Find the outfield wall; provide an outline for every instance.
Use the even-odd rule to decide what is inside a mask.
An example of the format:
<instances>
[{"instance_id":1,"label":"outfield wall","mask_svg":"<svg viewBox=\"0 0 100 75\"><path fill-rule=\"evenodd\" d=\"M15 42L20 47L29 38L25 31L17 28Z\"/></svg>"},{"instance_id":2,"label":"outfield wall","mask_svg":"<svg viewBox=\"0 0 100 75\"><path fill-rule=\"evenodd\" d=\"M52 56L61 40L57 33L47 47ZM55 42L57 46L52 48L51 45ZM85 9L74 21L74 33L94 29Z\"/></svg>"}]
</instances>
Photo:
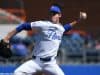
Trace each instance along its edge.
<instances>
[{"instance_id":1,"label":"outfield wall","mask_svg":"<svg viewBox=\"0 0 100 75\"><path fill-rule=\"evenodd\" d=\"M100 75L100 65L61 65L62 70L65 72L65 75ZM18 66L12 65L14 66L10 65L5 65L7 66L3 65L0 65L0 73L12 73L17 67ZM3 74L4 75L6 74ZM0 75L1 75L1 74L0 74Z\"/></svg>"},{"instance_id":2,"label":"outfield wall","mask_svg":"<svg viewBox=\"0 0 100 75\"><path fill-rule=\"evenodd\" d=\"M61 67L65 73L67 75L100 75L100 65L61 65Z\"/></svg>"}]
</instances>

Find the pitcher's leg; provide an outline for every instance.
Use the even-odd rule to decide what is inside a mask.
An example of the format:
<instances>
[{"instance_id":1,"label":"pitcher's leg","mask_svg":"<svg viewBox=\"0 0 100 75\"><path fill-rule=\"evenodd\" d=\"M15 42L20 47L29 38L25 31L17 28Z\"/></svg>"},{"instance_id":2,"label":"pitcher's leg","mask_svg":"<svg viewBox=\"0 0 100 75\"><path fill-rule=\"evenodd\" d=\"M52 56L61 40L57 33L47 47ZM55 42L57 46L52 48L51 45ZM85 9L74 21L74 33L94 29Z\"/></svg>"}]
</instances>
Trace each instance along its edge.
<instances>
[{"instance_id":1,"label":"pitcher's leg","mask_svg":"<svg viewBox=\"0 0 100 75\"><path fill-rule=\"evenodd\" d=\"M37 71L37 70L41 70L41 68L34 60L30 60L26 62L20 66L15 70L14 75L31 75Z\"/></svg>"},{"instance_id":2,"label":"pitcher's leg","mask_svg":"<svg viewBox=\"0 0 100 75\"><path fill-rule=\"evenodd\" d=\"M45 75L64 75L64 73L57 64L49 64L45 66L44 69L44 70L47 74Z\"/></svg>"}]
</instances>

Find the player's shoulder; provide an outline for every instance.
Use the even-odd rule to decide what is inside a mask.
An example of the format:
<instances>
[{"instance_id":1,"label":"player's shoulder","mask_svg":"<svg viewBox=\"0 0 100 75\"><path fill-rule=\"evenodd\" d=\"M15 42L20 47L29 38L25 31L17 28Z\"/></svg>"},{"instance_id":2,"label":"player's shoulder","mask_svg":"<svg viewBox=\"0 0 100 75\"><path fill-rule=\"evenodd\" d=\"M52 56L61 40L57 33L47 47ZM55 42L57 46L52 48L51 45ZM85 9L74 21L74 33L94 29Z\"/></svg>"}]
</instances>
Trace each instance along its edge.
<instances>
[{"instance_id":1,"label":"player's shoulder","mask_svg":"<svg viewBox=\"0 0 100 75\"><path fill-rule=\"evenodd\" d=\"M42 21L38 20L40 21L35 21L31 22L31 24L34 23L40 23Z\"/></svg>"},{"instance_id":2,"label":"player's shoulder","mask_svg":"<svg viewBox=\"0 0 100 75\"><path fill-rule=\"evenodd\" d=\"M31 23L40 24L50 23L48 21L44 20L41 20L32 22L30 23L33 24Z\"/></svg>"}]
</instances>

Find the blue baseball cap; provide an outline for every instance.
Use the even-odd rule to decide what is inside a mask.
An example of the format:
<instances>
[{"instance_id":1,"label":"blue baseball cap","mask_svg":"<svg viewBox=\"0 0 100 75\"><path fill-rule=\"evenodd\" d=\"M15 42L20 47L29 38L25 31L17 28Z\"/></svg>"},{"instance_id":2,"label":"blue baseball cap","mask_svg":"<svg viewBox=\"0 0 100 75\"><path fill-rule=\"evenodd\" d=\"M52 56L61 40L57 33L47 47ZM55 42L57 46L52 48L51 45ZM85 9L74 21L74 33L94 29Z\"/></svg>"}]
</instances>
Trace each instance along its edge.
<instances>
[{"instance_id":1,"label":"blue baseball cap","mask_svg":"<svg viewBox=\"0 0 100 75\"><path fill-rule=\"evenodd\" d=\"M60 7L54 5L50 7L50 12L62 13L61 12L61 11Z\"/></svg>"}]
</instances>

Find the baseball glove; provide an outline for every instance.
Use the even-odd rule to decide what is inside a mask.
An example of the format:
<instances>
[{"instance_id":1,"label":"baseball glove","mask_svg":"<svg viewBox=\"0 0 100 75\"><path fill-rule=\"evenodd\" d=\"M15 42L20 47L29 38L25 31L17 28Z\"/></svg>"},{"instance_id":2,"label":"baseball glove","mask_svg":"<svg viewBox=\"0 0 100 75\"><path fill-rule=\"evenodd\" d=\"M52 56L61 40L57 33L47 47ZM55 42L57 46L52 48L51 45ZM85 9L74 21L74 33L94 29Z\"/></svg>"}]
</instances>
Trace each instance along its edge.
<instances>
[{"instance_id":1,"label":"baseball glove","mask_svg":"<svg viewBox=\"0 0 100 75\"><path fill-rule=\"evenodd\" d=\"M9 43L7 43L2 40L0 42L0 56L4 57L5 58L10 58L12 55L12 53L9 47Z\"/></svg>"}]
</instances>

